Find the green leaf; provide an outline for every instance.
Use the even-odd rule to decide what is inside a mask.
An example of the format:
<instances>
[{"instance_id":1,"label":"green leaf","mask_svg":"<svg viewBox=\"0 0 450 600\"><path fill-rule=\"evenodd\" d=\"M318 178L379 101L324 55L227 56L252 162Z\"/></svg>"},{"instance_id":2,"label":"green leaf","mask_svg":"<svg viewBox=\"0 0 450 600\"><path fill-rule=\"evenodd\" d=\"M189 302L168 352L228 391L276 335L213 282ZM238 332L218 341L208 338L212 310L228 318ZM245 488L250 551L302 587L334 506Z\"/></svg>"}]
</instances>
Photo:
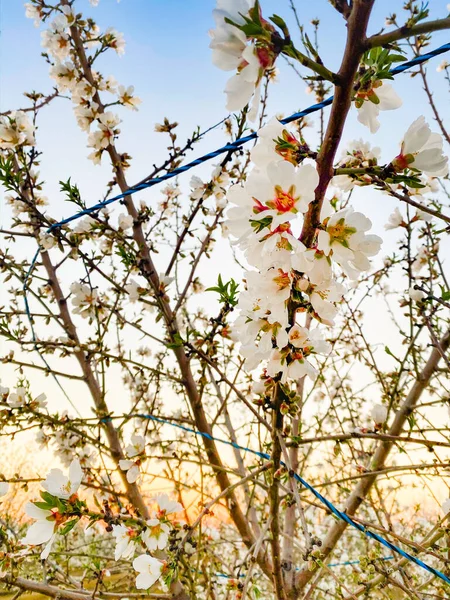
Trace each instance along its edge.
<instances>
[{"instance_id":1,"label":"green leaf","mask_svg":"<svg viewBox=\"0 0 450 600\"><path fill-rule=\"evenodd\" d=\"M450 299L450 290L446 290L442 285L440 285L441 291L441 299L444 301L449 301Z\"/></svg>"},{"instance_id":2,"label":"green leaf","mask_svg":"<svg viewBox=\"0 0 450 600\"><path fill-rule=\"evenodd\" d=\"M49 505L49 506L53 508L57 506L57 499L53 495L48 492L44 491L40 491L40 494L45 503Z\"/></svg>"},{"instance_id":3,"label":"green leaf","mask_svg":"<svg viewBox=\"0 0 450 600\"><path fill-rule=\"evenodd\" d=\"M173 349L177 348L182 347L184 342L180 335L177 332L173 337L173 341L166 344L167 348Z\"/></svg>"},{"instance_id":4,"label":"green leaf","mask_svg":"<svg viewBox=\"0 0 450 600\"><path fill-rule=\"evenodd\" d=\"M34 505L39 508L43 510L49 510L53 507L48 504L45 502L33 502Z\"/></svg>"},{"instance_id":5,"label":"green leaf","mask_svg":"<svg viewBox=\"0 0 450 600\"><path fill-rule=\"evenodd\" d=\"M60 532L62 535L66 535L68 533L74 528L77 523L79 519L77 518L74 519L70 521L68 521L60 531Z\"/></svg>"},{"instance_id":6,"label":"green leaf","mask_svg":"<svg viewBox=\"0 0 450 600\"><path fill-rule=\"evenodd\" d=\"M211 291L215 292L219 294L219 301L222 303L227 304L233 307L237 304L237 294L239 285L232 279L228 282L224 284L221 276L219 273L217 286L211 287L206 289L205 291Z\"/></svg>"},{"instance_id":7,"label":"green leaf","mask_svg":"<svg viewBox=\"0 0 450 600\"><path fill-rule=\"evenodd\" d=\"M65 192L67 196L66 201L73 203L80 207L80 208L84 209L86 208L86 204L81 198L79 189L76 184L72 185L70 176L67 181L59 181L61 191Z\"/></svg>"}]
</instances>

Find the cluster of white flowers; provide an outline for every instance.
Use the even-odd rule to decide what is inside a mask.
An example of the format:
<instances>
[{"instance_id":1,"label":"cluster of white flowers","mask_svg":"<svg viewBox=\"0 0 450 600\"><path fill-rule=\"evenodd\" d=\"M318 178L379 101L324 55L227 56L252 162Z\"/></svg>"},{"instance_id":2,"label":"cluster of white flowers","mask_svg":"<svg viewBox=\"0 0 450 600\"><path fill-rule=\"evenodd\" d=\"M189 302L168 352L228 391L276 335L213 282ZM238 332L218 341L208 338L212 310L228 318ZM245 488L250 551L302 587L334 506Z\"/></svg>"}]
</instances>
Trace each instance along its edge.
<instances>
[{"instance_id":1,"label":"cluster of white flowers","mask_svg":"<svg viewBox=\"0 0 450 600\"><path fill-rule=\"evenodd\" d=\"M257 115L260 96L261 81L264 75L273 70L276 54L270 46L261 42L249 41L246 34L237 25L244 25L245 21L244 17L249 17L250 12L258 9L252 0L217 0L216 9L212 12L217 27L210 31L212 55L212 60L215 66L225 71L237 71L226 83L225 92L227 96L227 110L234 111L242 110L253 98L252 106L248 116L253 121ZM270 31L274 29L267 21L263 21L264 27Z\"/></svg>"},{"instance_id":2,"label":"cluster of white flowers","mask_svg":"<svg viewBox=\"0 0 450 600\"><path fill-rule=\"evenodd\" d=\"M371 225L369 219L350 208L333 213L329 201L324 205L321 216L321 225L310 248L306 248L298 238L303 222L303 214L307 212L318 183L318 175L314 164L305 160L299 167L295 158L301 143L274 118L259 133L259 141L252 153L252 158L255 165L244 185L233 185L228 192L228 199L232 206L228 211L227 227L250 265L258 269L245 274L247 290L240 294L238 306L240 312L233 328L242 344L241 352L249 369L253 369L263 361L267 361L266 373L270 378L281 374L281 382L307 375L315 377L315 370L309 359L311 355L329 353L329 346L323 339L319 328L309 330L296 323L296 315L308 312L321 323L332 324L345 289L335 278L335 265L339 265L344 273L353 279L370 266L369 258L378 252L381 242L380 238L366 233Z\"/></svg>"},{"instance_id":3,"label":"cluster of white flowers","mask_svg":"<svg viewBox=\"0 0 450 600\"><path fill-rule=\"evenodd\" d=\"M33 146L35 143L35 128L24 111L13 111L7 115L0 117L0 149L7 150L12 150L17 148L20 146Z\"/></svg>"},{"instance_id":4,"label":"cluster of white flowers","mask_svg":"<svg viewBox=\"0 0 450 600\"><path fill-rule=\"evenodd\" d=\"M217 210L222 210L226 205L226 189L229 183L229 174L218 164L213 170L210 181L206 183L203 182L201 178L195 175L191 178L190 185L191 189L190 198L194 201L206 198L212 195L215 197Z\"/></svg>"},{"instance_id":5,"label":"cluster of white flowers","mask_svg":"<svg viewBox=\"0 0 450 600\"><path fill-rule=\"evenodd\" d=\"M2 407L2 403L4 403L11 409L18 409L26 406L29 408L38 410L47 406L47 398L44 392L37 396L34 400L25 387L21 386L17 387L14 392L10 392L10 388L0 385L0 408Z\"/></svg>"},{"instance_id":6,"label":"cluster of white flowers","mask_svg":"<svg viewBox=\"0 0 450 600\"><path fill-rule=\"evenodd\" d=\"M40 558L47 559L58 533L65 534L85 514L89 518L85 503L79 499L78 493L83 477L83 471L79 459L74 459L70 463L67 475L58 468L51 469L42 485L41 502L28 502L24 510L33 521L22 540L23 545L43 546ZM183 511L183 506L178 502L170 499L167 494L160 494L152 502L154 508L145 523L137 522L133 525L112 524L111 529L116 542L115 553L115 560L133 557L138 551L143 549L147 552L134 559L133 566L137 573L136 584L137 589L149 589L161 576L165 562L146 553L162 551L167 547L173 526L168 516ZM133 435L131 444L126 448L127 456L138 456L144 451L144 437ZM9 490L9 483L0 481L0 496L6 495Z\"/></svg>"},{"instance_id":7,"label":"cluster of white flowers","mask_svg":"<svg viewBox=\"0 0 450 600\"><path fill-rule=\"evenodd\" d=\"M73 295L71 300L73 307L73 313L81 315L85 319L97 316L101 317L105 315L105 312L100 302L98 291L90 287L89 285L78 282L73 282L70 287L70 290Z\"/></svg>"},{"instance_id":8,"label":"cluster of white flowers","mask_svg":"<svg viewBox=\"0 0 450 600\"><path fill-rule=\"evenodd\" d=\"M141 101L134 93L134 87L119 85L113 76L105 78L98 72L92 71L93 82L86 79L84 73L76 67L78 62L74 60L72 43L69 28L74 25L79 16L74 13L70 5L57 6L57 13L46 30L42 32L42 44L51 59L50 75L55 81L59 91L70 95L74 104L74 111L79 127L89 134L88 145L93 150L89 157L95 164L99 164L104 151L120 132L117 127L120 122L119 116L111 111L101 112L98 102L93 99L97 92L109 92L116 98L112 103L117 103L131 110L136 110ZM114 49L117 54L122 55L125 49L125 42L122 34L111 28L101 33L93 22L89 21L88 28L83 29L84 40L86 48L92 48L100 46ZM32 4L26 4L26 16L35 20L35 25L39 26L42 16L40 8ZM92 124L97 124L97 130L90 132Z\"/></svg>"},{"instance_id":9,"label":"cluster of white flowers","mask_svg":"<svg viewBox=\"0 0 450 600\"><path fill-rule=\"evenodd\" d=\"M348 143L346 148L342 153L336 168L347 168L356 169L376 166L380 158L381 151L379 147L371 147L370 143L361 140L353 140ZM332 180L332 184L344 192L348 192L356 185L362 185L371 183L371 177L365 174L357 178L353 178L347 175L336 175Z\"/></svg>"},{"instance_id":10,"label":"cluster of white flowers","mask_svg":"<svg viewBox=\"0 0 450 600\"><path fill-rule=\"evenodd\" d=\"M184 509L180 503L170 499L166 494L161 494L155 498L156 510L152 511L151 518L146 520L144 529L140 532L132 527L128 527L124 525L113 525L113 534L116 540L115 559L126 558L133 556L140 542L144 544L147 550L151 552L158 550L164 550L169 542L169 536L171 529L170 523L167 517L170 514L179 512ZM140 589L148 589L154 582L143 586L136 586ZM137 572L142 570L136 567L133 563Z\"/></svg>"},{"instance_id":11,"label":"cluster of white flowers","mask_svg":"<svg viewBox=\"0 0 450 600\"><path fill-rule=\"evenodd\" d=\"M59 427L56 431L52 428L48 428L42 427L37 431L35 439L41 448L47 448L51 442L55 447L55 452L59 458L64 467L69 468L75 454L81 465L85 468L94 466L95 460L95 456L90 446L85 444L84 438L77 433L69 429ZM63 423L71 419L65 410L59 417L60 422Z\"/></svg>"}]
</instances>

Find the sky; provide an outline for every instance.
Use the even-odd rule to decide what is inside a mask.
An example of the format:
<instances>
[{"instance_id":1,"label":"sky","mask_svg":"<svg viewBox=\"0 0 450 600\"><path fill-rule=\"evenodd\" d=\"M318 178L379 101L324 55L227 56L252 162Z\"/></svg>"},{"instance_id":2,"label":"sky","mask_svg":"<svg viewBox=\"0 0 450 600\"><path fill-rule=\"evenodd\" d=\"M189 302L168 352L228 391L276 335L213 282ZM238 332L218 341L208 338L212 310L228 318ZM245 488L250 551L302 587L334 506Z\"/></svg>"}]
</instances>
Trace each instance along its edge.
<instances>
[{"instance_id":1,"label":"sky","mask_svg":"<svg viewBox=\"0 0 450 600\"><path fill-rule=\"evenodd\" d=\"M125 55L121 57L110 51L98 62L104 75L113 74L122 85L135 85L135 92L143 101L138 112L121 110L121 133L118 149L129 153L133 158L127 180L132 183L140 180L165 159L166 139L153 128L166 117L179 122L179 140L183 140L197 128L204 130L226 117L224 88L228 75L212 65L209 47L208 29L214 26L211 14L215 2L203 0L101 0L97 8L92 8L87 0L77 0L76 9L95 19L101 28L113 26L124 34L127 45ZM59 99L41 111L37 141L42 152L41 175L46 181L45 193L49 198L52 216L64 218L73 212L73 207L63 201L58 182L70 178L78 184L88 205L95 204L103 195L111 173L106 161L100 168L87 160L86 134L77 127L69 100ZM1 34L0 45L0 111L27 106L23 91L51 92L52 87L47 65L41 56L40 33L24 15L23 3L18 0L3 0L0 4ZM395 78L394 87L403 100L402 110L381 113L381 129L374 136L356 120L356 110L351 111L342 143L362 137L381 147L387 160L396 154L403 134L414 119L423 113L432 123L432 117L419 84L406 74ZM299 0L297 4L300 18L309 33L311 19L320 19L319 41L321 57L330 69L337 70L345 40L345 22L326 0L309 1ZM271 91L268 113L286 116L315 102L306 92L306 85L280 60L280 74ZM355 195L355 203L373 220L374 232L385 238L384 254L393 248L398 235L394 232L384 233L383 226L395 205L392 199L367 190ZM448 98L443 74L435 71L442 58L436 58L428 67L430 85L443 114L448 113ZM395 11L401 19L403 1L377 0L369 29L371 35L383 28L386 15ZM285 18L297 43L298 36L288 0L261 0L263 14L267 16L276 12ZM187 158L193 158L222 145L227 139L219 127L207 135ZM448 15L445 0L430 0L431 19ZM372 328L380 341L390 325L378 314ZM431 49L449 41L450 32L436 32ZM212 285L218 275L215 267L205 267L206 284ZM236 271L232 261L221 262L223 278ZM9 217L8 209L3 204L0 208L0 221L7 224ZM196 173L206 178L212 167L203 165ZM144 198L158 198L158 190L143 193ZM188 186L189 174L180 179L181 186Z\"/></svg>"}]
</instances>

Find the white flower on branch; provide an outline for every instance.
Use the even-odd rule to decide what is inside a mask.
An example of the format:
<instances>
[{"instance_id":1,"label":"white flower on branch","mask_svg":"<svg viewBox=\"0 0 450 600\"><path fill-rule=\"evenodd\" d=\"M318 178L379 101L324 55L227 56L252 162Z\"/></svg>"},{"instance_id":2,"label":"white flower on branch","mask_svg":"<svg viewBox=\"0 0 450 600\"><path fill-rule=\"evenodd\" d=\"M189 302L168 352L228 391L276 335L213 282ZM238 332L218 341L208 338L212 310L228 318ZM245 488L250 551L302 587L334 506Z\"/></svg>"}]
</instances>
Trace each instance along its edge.
<instances>
[{"instance_id":1,"label":"white flower on branch","mask_svg":"<svg viewBox=\"0 0 450 600\"><path fill-rule=\"evenodd\" d=\"M25 3L25 14L26 18L33 19L34 21L34 25L36 28L40 26L42 17L42 8L31 3Z\"/></svg>"},{"instance_id":2,"label":"white flower on branch","mask_svg":"<svg viewBox=\"0 0 450 600\"><path fill-rule=\"evenodd\" d=\"M122 471L126 471L126 477L128 482L132 484L136 482L140 477L140 468L138 463L132 460L128 459L121 459L119 462L119 467Z\"/></svg>"},{"instance_id":3,"label":"white flower on branch","mask_svg":"<svg viewBox=\"0 0 450 600\"><path fill-rule=\"evenodd\" d=\"M158 550L162 550L167 546L171 529L171 527L166 523L162 522L156 518L146 520L146 528L141 535L142 539L148 550L153 551Z\"/></svg>"},{"instance_id":4,"label":"white flower on branch","mask_svg":"<svg viewBox=\"0 0 450 600\"><path fill-rule=\"evenodd\" d=\"M131 303L135 303L139 300L141 291L144 291L134 279L131 279L129 283L125 285L125 289L128 295L129 295L129 299Z\"/></svg>"},{"instance_id":5,"label":"white flower on branch","mask_svg":"<svg viewBox=\"0 0 450 600\"><path fill-rule=\"evenodd\" d=\"M34 125L30 121L25 113L21 111L13 111L8 115L0 118L0 149L8 150L9 149L14 149L22 145L28 145L33 146L35 143L34 135L35 131Z\"/></svg>"},{"instance_id":6,"label":"white flower on branch","mask_svg":"<svg viewBox=\"0 0 450 600\"><path fill-rule=\"evenodd\" d=\"M364 233L371 228L372 222L361 213L354 211L351 207L336 212L324 222L323 229L318 232L318 248L338 263L346 274L352 279L357 279L360 273L370 268L370 262L368 258L376 255L379 251L382 239L374 234L368 235Z\"/></svg>"},{"instance_id":7,"label":"white flower on branch","mask_svg":"<svg viewBox=\"0 0 450 600\"><path fill-rule=\"evenodd\" d=\"M0 383L0 401L5 401L10 391L9 387L3 386Z\"/></svg>"},{"instance_id":8,"label":"white flower on branch","mask_svg":"<svg viewBox=\"0 0 450 600\"><path fill-rule=\"evenodd\" d=\"M59 469L52 469L47 476L46 480L42 483L42 487L54 496L64 499L68 499L75 494L76 494L81 484L83 473L79 460L75 458L70 465L68 475L66 475Z\"/></svg>"},{"instance_id":9,"label":"white flower on branch","mask_svg":"<svg viewBox=\"0 0 450 600\"><path fill-rule=\"evenodd\" d=\"M381 404L377 404L373 406L370 414L375 423L375 424L379 425L385 422L387 418L388 412L387 407Z\"/></svg>"},{"instance_id":10,"label":"white flower on branch","mask_svg":"<svg viewBox=\"0 0 450 600\"><path fill-rule=\"evenodd\" d=\"M421 302L426 296L426 295L422 290L418 289L413 285L409 289L408 293L410 298L413 302Z\"/></svg>"},{"instance_id":11,"label":"white flower on branch","mask_svg":"<svg viewBox=\"0 0 450 600\"><path fill-rule=\"evenodd\" d=\"M68 34L65 30L67 26L67 20L64 15L60 14L50 23L50 27L41 33L41 45L55 58L60 61L64 60L68 57L70 50L70 38Z\"/></svg>"},{"instance_id":12,"label":"white flower on branch","mask_svg":"<svg viewBox=\"0 0 450 600\"><path fill-rule=\"evenodd\" d=\"M289 345L283 349L274 349L271 354L270 359L267 365L267 374L273 378L281 373L281 381L284 382L288 379L297 380L306 375L313 379L317 376L317 372L313 365L307 360L310 355L317 354L328 354L330 350L330 344L324 340L320 329L309 330L294 324L288 332Z\"/></svg>"},{"instance_id":13,"label":"white flower on branch","mask_svg":"<svg viewBox=\"0 0 450 600\"><path fill-rule=\"evenodd\" d=\"M450 498L447 498L442 504L442 510L446 516L450 511Z\"/></svg>"},{"instance_id":14,"label":"white flower on branch","mask_svg":"<svg viewBox=\"0 0 450 600\"><path fill-rule=\"evenodd\" d=\"M131 215L127 214L120 214L118 218L118 225L120 230L125 231L133 227L133 218Z\"/></svg>"},{"instance_id":15,"label":"white flower on branch","mask_svg":"<svg viewBox=\"0 0 450 600\"><path fill-rule=\"evenodd\" d=\"M50 234L49 234L44 233L39 236L39 244L43 249L48 251L56 245L56 240L54 236Z\"/></svg>"},{"instance_id":16,"label":"white flower on branch","mask_svg":"<svg viewBox=\"0 0 450 600\"><path fill-rule=\"evenodd\" d=\"M425 246L421 246L418 251L417 255L411 266L413 273L419 273L423 267L427 265L431 257L429 249Z\"/></svg>"},{"instance_id":17,"label":"white flower on branch","mask_svg":"<svg viewBox=\"0 0 450 600\"><path fill-rule=\"evenodd\" d=\"M95 131L89 134L88 141L88 146L89 146L97 150L101 150L106 149L120 131L116 127L120 122L120 118L109 110L98 117L98 130Z\"/></svg>"},{"instance_id":18,"label":"white flower on branch","mask_svg":"<svg viewBox=\"0 0 450 600\"><path fill-rule=\"evenodd\" d=\"M134 91L134 86L129 86L126 88L122 85L118 85L118 99L121 104L127 108L136 111L138 110L138 106L143 102L139 97L133 95Z\"/></svg>"},{"instance_id":19,"label":"white flower on branch","mask_svg":"<svg viewBox=\"0 0 450 600\"><path fill-rule=\"evenodd\" d=\"M272 265L283 269L290 268L291 252L303 252L304 245L292 235L289 222L295 219L297 213L303 213L307 211L309 203L314 199L314 191L318 181L317 170L311 165L303 165L297 168L288 161L270 163L265 172L253 170L248 177L245 187L234 185L228 190L228 201L237 206L229 208L227 225L231 233L246 252L246 258L254 266L268 268Z\"/></svg>"},{"instance_id":20,"label":"white flower on branch","mask_svg":"<svg viewBox=\"0 0 450 600\"><path fill-rule=\"evenodd\" d=\"M22 387L17 387L15 392L9 394L7 401L8 405L12 408L19 408L25 405L26 401L26 389Z\"/></svg>"},{"instance_id":21,"label":"white flower on branch","mask_svg":"<svg viewBox=\"0 0 450 600\"><path fill-rule=\"evenodd\" d=\"M136 533L133 529L121 524L117 525L112 524L113 531L113 535L115 538L116 543L114 559L117 561L122 558L126 559L131 557L134 554L136 546L134 540Z\"/></svg>"},{"instance_id":22,"label":"white flower on branch","mask_svg":"<svg viewBox=\"0 0 450 600\"><path fill-rule=\"evenodd\" d=\"M96 102L91 101L88 106L84 105L75 106L74 111L77 121L79 127L84 131L89 132L91 124L98 119L98 112L99 106Z\"/></svg>"},{"instance_id":23,"label":"white flower on branch","mask_svg":"<svg viewBox=\"0 0 450 600\"><path fill-rule=\"evenodd\" d=\"M371 147L370 143L366 142L361 139L349 141L338 162L338 168L363 168L372 167L378 164L381 152L380 147ZM343 192L348 192L356 185L363 185L371 182L370 175L360 175L357 179L344 174L334 176L331 183Z\"/></svg>"},{"instance_id":24,"label":"white flower on branch","mask_svg":"<svg viewBox=\"0 0 450 600\"><path fill-rule=\"evenodd\" d=\"M136 589L148 589L152 587L160 577L163 569L164 563L154 558L147 554L144 554L133 560L133 567L138 573L136 580Z\"/></svg>"},{"instance_id":25,"label":"white flower on branch","mask_svg":"<svg viewBox=\"0 0 450 600\"><path fill-rule=\"evenodd\" d=\"M328 325L333 325L336 316L338 312L338 305L341 301L346 289L343 285L333 279L323 280L320 284L314 285L308 285L306 292L309 296L309 300L313 309L320 321Z\"/></svg>"},{"instance_id":26,"label":"white flower on branch","mask_svg":"<svg viewBox=\"0 0 450 600\"><path fill-rule=\"evenodd\" d=\"M80 314L84 319L95 315L95 311L99 306L98 290L92 289L89 285L75 282L70 286L70 290L73 295L71 302L74 307L74 314Z\"/></svg>"},{"instance_id":27,"label":"white flower on branch","mask_svg":"<svg viewBox=\"0 0 450 600\"><path fill-rule=\"evenodd\" d=\"M401 153L392 161L392 165L398 172L408 168L417 169L432 177L445 176L448 172L448 157L443 155L443 139L440 134L431 132L430 128L424 117L422 115L414 121L408 129L401 144Z\"/></svg>"},{"instance_id":28,"label":"white flower on branch","mask_svg":"<svg viewBox=\"0 0 450 600\"><path fill-rule=\"evenodd\" d=\"M8 493L9 489L9 483L4 481L0 481L0 497L4 496Z\"/></svg>"},{"instance_id":29,"label":"white flower on branch","mask_svg":"<svg viewBox=\"0 0 450 600\"><path fill-rule=\"evenodd\" d=\"M123 34L114 29L115 28L109 27L105 32L102 37L103 37L104 44L114 49L119 56L123 55L125 52L125 40Z\"/></svg>"},{"instance_id":30,"label":"white flower on branch","mask_svg":"<svg viewBox=\"0 0 450 600\"><path fill-rule=\"evenodd\" d=\"M29 527L25 536L21 542L26 545L37 545L46 544L40 556L42 560L46 559L50 552L55 537L55 533L60 515L57 510L48 510L39 508L33 502L28 502L25 507L25 513L36 521Z\"/></svg>"},{"instance_id":31,"label":"white flower on branch","mask_svg":"<svg viewBox=\"0 0 450 600\"><path fill-rule=\"evenodd\" d=\"M96 220L88 215L88 216L78 220L76 224L73 229L73 232L77 234L82 234L89 233L93 227L97 224Z\"/></svg>"},{"instance_id":32,"label":"white flower on branch","mask_svg":"<svg viewBox=\"0 0 450 600\"><path fill-rule=\"evenodd\" d=\"M132 434L131 439L131 443L127 445L125 451L128 457L131 458L143 454L145 449L145 439L142 435Z\"/></svg>"},{"instance_id":33,"label":"white flower on branch","mask_svg":"<svg viewBox=\"0 0 450 600\"><path fill-rule=\"evenodd\" d=\"M158 505L158 509L157 513L158 517L164 517L168 514L177 513L183 510L183 506L177 501L171 500L167 494L160 494L154 499Z\"/></svg>"},{"instance_id":34,"label":"white flower on branch","mask_svg":"<svg viewBox=\"0 0 450 600\"><path fill-rule=\"evenodd\" d=\"M403 217L398 207L396 207L393 213L389 216L388 221L384 226L385 230L390 230L395 229L401 226L404 222Z\"/></svg>"},{"instance_id":35,"label":"white flower on branch","mask_svg":"<svg viewBox=\"0 0 450 600\"><path fill-rule=\"evenodd\" d=\"M243 25L245 21L243 17L248 15L250 10L256 10L248 0L236 0L230 1L218 0L213 15L217 28L210 30L212 57L213 64L224 71L238 71L228 81L225 88L227 96L227 110L234 111L242 110L254 96L253 104L248 116L253 121L257 116L260 93L260 82L265 73L272 70L276 55L267 45L251 43L247 45L247 35L235 25ZM232 20L235 26L225 20ZM272 28L269 24L265 22L266 26Z\"/></svg>"},{"instance_id":36,"label":"white flower on branch","mask_svg":"<svg viewBox=\"0 0 450 600\"><path fill-rule=\"evenodd\" d=\"M371 133L375 133L379 129L380 125L378 118L380 111L393 110L398 108L402 105L402 101L391 85L380 80L375 82L370 90L356 94L356 105L358 109L358 121L370 129Z\"/></svg>"}]
</instances>

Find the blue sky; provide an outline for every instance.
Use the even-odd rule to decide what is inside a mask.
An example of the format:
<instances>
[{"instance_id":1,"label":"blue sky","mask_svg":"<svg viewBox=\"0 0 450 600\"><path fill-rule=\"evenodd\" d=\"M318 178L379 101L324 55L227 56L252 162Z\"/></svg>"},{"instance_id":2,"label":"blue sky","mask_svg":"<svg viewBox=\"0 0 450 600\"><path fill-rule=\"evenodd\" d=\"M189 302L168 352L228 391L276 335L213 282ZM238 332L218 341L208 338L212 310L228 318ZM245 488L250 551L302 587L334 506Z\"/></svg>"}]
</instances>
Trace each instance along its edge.
<instances>
[{"instance_id":1,"label":"blue sky","mask_svg":"<svg viewBox=\"0 0 450 600\"><path fill-rule=\"evenodd\" d=\"M126 149L134 158L129 177L130 181L138 180L148 172L151 164L163 160L164 139L153 132L155 123L166 117L180 122L180 137L190 134L198 124L203 129L218 121L226 114L223 90L228 74L216 69L211 63L207 30L214 25L210 14L215 3L208 0L128 0L100 0L99 8L92 8L86 0L78 0L75 5L86 14L95 18L101 27L113 26L124 33L127 44L126 54L120 58L108 52L100 64L106 74L112 73L122 84L133 84L143 103L137 114L122 109L123 126L119 149ZM23 3L17 0L8 0L1 3L2 19L2 74L0 94L0 106L2 110L23 105L22 91L28 90L49 91L52 85L47 75L47 66L40 56L40 33L24 15ZM57 163L63 175L72 175L84 189L84 179L90 182L86 192L95 201L109 175L106 169L91 166L86 162L85 134L77 129L69 101L59 100L58 105L44 111L40 122L39 143L44 152L43 174L46 174L46 164L50 162L52 174ZM319 37L322 57L327 66L337 70L345 37L344 19L324 0L309 2L299 0L297 4L302 22L311 30L309 23L312 18L319 18L321 22ZM395 87L404 100L403 110L382 114L382 128L372 140L388 150L395 150L404 130L418 114L418 108L428 116L424 97L406 74L396 78ZM289 114L312 103L314 98L305 94L305 85L280 61L279 82L273 85L269 112ZM385 14L396 11L400 16L402 1L377 0L370 27L371 34L384 26ZM287 18L294 40L297 36L288 0L262 0L263 11L266 16L276 12ZM356 136L370 136L352 114L344 137L348 140ZM437 94L444 86L444 78L435 71L439 58L429 67L431 83ZM195 152L219 145L224 139L220 130L210 134L202 146L198 145ZM447 13L445 0L431 0L431 17L444 17ZM432 46L438 46L450 38L450 32L437 32ZM49 181L52 193L58 191ZM66 149L61 157L61 145Z\"/></svg>"},{"instance_id":2,"label":"blue sky","mask_svg":"<svg viewBox=\"0 0 450 600\"><path fill-rule=\"evenodd\" d=\"M143 102L138 113L120 109L122 133L118 145L119 151L127 151L134 158L127 178L131 184L150 173L153 163L160 164L165 160L166 138L154 132L154 126L165 117L178 121L181 142L199 125L202 130L219 121L226 115L223 88L229 75L212 66L207 32L213 25L211 13L215 3L205 0L101 0L98 8L92 8L86 0L77 0L76 8L96 20L101 28L112 26L124 33L127 44L125 56L119 57L112 51L100 60L99 67L105 75L113 74L123 85L134 85ZM62 218L72 213L73 206L63 202L58 183L70 177L78 184L89 206L100 200L111 175L107 161L99 168L88 161L87 136L76 126L70 101L59 99L41 113L37 138L39 147L42 151L41 174L46 183L45 192L49 198L52 216ZM23 91L35 90L48 93L52 88L47 65L41 56L40 33L24 15L23 3L18 0L5 0L0 4L2 36L0 44L2 72L0 84L0 110L26 106ZM356 110L351 110L343 141L363 137L382 147L386 161L394 156L404 132L413 120L423 113L432 123L432 117L419 82L400 74L393 85L404 102L402 109L381 114L381 128L375 136L356 121ZM345 39L344 19L324 0L311 1L297 0L300 19L310 32L310 19L319 18L321 22L319 36L322 59L329 68L337 70ZM305 93L306 85L280 60L280 74L277 83L272 86L269 114L289 114L314 103L314 98ZM398 236L396 232L384 233L383 226L395 205L392 199L365 188L355 194L354 203L372 219L375 233L382 234L385 239L384 254L392 248ZM442 57L429 64L429 81L444 116L448 116L448 97L443 74L435 71ZM396 12L401 17L403 1L377 0L369 33L381 30L387 13ZM294 39L298 39L288 0L262 0L263 14L268 16L275 12L286 18ZM222 145L226 138L218 128L195 146L191 158ZM431 0L431 19L448 15L445 0ZM450 32L437 32L431 47L436 47L450 40ZM206 284L211 285L217 276L216 265L205 267ZM225 277L234 270L231 262L222 261L221 266ZM197 172L206 178L211 168L204 166ZM151 199L159 195L156 189L142 195ZM183 187L188 185L190 174L179 181ZM7 210L2 210L0 216L8 220Z\"/></svg>"}]
</instances>

